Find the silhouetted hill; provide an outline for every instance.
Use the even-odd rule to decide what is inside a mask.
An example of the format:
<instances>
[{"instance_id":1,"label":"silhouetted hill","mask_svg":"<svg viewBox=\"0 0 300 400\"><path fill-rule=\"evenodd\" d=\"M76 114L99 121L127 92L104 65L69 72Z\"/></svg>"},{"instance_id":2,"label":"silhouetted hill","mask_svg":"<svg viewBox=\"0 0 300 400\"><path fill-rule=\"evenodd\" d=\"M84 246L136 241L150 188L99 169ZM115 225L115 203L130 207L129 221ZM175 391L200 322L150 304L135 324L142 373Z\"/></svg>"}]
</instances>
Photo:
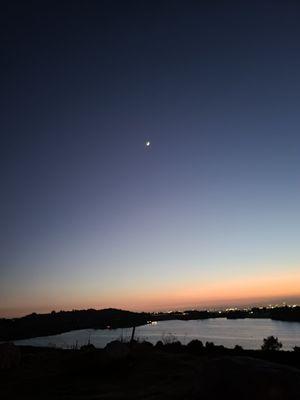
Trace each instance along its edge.
<instances>
[{"instance_id":1,"label":"silhouetted hill","mask_svg":"<svg viewBox=\"0 0 300 400\"><path fill-rule=\"evenodd\" d=\"M80 310L53 312L46 314L38 314L34 313L21 318L11 319L0 319L0 340L12 340L29 338L57 334L73 330L93 328L103 329L108 328L119 328L143 325L147 323L148 314L142 313L138 313L110 308L109 309L97 310L92 309L86 310Z\"/></svg>"},{"instance_id":2,"label":"silhouetted hill","mask_svg":"<svg viewBox=\"0 0 300 400\"><path fill-rule=\"evenodd\" d=\"M276 307L272 308L266 307L254 307L249 309L245 309L241 310L237 309L222 311L209 311L187 310L182 312L178 311L163 313L164 312L152 314L150 318L152 321L169 320L186 320L214 318L240 319L247 318L267 318L280 320L287 321L291 321L300 322L300 306L283 306L281 307Z\"/></svg>"},{"instance_id":3,"label":"silhouetted hill","mask_svg":"<svg viewBox=\"0 0 300 400\"><path fill-rule=\"evenodd\" d=\"M271 314L271 318L273 319L287 321L300 322L300 306L296 307L290 307L284 306L286 307L279 307L272 309Z\"/></svg>"}]
</instances>

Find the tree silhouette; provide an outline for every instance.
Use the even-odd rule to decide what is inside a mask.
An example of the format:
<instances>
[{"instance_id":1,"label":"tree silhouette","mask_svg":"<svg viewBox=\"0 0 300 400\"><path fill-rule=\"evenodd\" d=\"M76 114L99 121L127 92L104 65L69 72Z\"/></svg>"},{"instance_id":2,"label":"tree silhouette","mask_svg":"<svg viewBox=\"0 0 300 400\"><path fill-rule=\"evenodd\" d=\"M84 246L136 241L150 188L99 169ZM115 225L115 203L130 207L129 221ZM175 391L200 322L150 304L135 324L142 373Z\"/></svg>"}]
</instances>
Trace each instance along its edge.
<instances>
[{"instance_id":1,"label":"tree silhouette","mask_svg":"<svg viewBox=\"0 0 300 400\"><path fill-rule=\"evenodd\" d=\"M235 345L234 350L237 351L242 351L243 349L243 347L239 345Z\"/></svg>"},{"instance_id":2,"label":"tree silhouette","mask_svg":"<svg viewBox=\"0 0 300 400\"><path fill-rule=\"evenodd\" d=\"M283 343L279 342L278 338L273 336L269 336L269 337L263 339L263 344L260 348L264 351L277 351L281 349L282 348L282 344Z\"/></svg>"}]
</instances>

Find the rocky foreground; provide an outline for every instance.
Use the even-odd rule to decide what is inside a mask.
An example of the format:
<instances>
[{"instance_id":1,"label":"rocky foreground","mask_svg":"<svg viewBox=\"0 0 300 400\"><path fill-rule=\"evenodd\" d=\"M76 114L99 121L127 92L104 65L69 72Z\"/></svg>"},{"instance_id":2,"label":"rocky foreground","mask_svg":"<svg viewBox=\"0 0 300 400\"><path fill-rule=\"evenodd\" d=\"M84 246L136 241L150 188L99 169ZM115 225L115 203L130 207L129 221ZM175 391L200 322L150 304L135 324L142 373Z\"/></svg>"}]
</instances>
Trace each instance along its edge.
<instances>
[{"instance_id":1,"label":"rocky foreground","mask_svg":"<svg viewBox=\"0 0 300 400\"><path fill-rule=\"evenodd\" d=\"M102 350L87 346L80 350L67 350L26 347L11 348L11 365L7 364L0 370L0 399L7 399L149 399L153 400L164 399L252 399L275 400L300 399L300 363L299 354L278 351L273 353L264 353L260 351L208 350L195 354L185 346L155 346L135 343L132 347L121 344L113 344Z\"/></svg>"}]
</instances>

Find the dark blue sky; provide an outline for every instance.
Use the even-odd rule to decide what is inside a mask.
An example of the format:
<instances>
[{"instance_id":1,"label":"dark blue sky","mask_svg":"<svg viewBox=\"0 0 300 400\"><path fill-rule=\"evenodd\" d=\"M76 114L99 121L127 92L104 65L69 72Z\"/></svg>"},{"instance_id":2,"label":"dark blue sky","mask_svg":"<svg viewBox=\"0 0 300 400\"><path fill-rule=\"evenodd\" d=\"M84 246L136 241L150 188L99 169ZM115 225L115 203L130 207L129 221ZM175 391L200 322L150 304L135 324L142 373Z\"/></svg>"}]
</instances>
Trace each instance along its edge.
<instances>
[{"instance_id":1,"label":"dark blue sky","mask_svg":"<svg viewBox=\"0 0 300 400\"><path fill-rule=\"evenodd\" d=\"M300 205L300 4L296 1L112 1L10 1L1 9L1 192L0 213L1 267L0 296L3 314L57 308L116 305L132 308L142 303L149 308L167 304L166 292L174 304L189 300L194 302L208 299L209 285L225 288L248 279L267 281L269 276L281 276L283 284L276 295L300 295L299 265ZM245 297L276 294L266 286L259 293L245 287ZM151 140L151 149L145 149L145 140Z\"/></svg>"}]
</instances>

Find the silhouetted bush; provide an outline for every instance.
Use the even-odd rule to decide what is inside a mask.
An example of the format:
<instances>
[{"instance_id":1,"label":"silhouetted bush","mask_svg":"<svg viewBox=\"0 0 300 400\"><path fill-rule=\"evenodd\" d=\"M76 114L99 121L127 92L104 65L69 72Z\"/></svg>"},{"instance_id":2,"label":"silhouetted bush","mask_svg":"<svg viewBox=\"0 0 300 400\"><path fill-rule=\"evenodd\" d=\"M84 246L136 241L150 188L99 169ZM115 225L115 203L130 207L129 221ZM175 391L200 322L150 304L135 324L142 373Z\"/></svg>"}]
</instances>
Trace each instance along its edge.
<instances>
[{"instance_id":1,"label":"silhouetted bush","mask_svg":"<svg viewBox=\"0 0 300 400\"><path fill-rule=\"evenodd\" d=\"M129 345L124 343L117 340L110 342L105 346L105 351L107 355L113 359L120 359L125 358L129 355L130 349Z\"/></svg>"},{"instance_id":2,"label":"silhouetted bush","mask_svg":"<svg viewBox=\"0 0 300 400\"><path fill-rule=\"evenodd\" d=\"M183 346L180 341L173 341L175 342L168 343L164 345L164 349L169 352L175 353L182 352L183 348Z\"/></svg>"},{"instance_id":3,"label":"silhouetted bush","mask_svg":"<svg viewBox=\"0 0 300 400\"><path fill-rule=\"evenodd\" d=\"M143 341L139 344L142 345L144 347L152 348L154 345L150 342L143 340L145 341Z\"/></svg>"},{"instance_id":4,"label":"silhouetted bush","mask_svg":"<svg viewBox=\"0 0 300 400\"><path fill-rule=\"evenodd\" d=\"M145 353L151 352L154 346L153 345L153 344L147 341L144 341L140 342L135 342L134 345L131 345L131 349L135 352L134 353L144 354Z\"/></svg>"},{"instance_id":5,"label":"silhouetted bush","mask_svg":"<svg viewBox=\"0 0 300 400\"><path fill-rule=\"evenodd\" d=\"M263 344L260 348L264 351L277 351L281 349L282 348L282 344L283 343L279 342L278 338L273 336L269 336L269 337L263 339Z\"/></svg>"},{"instance_id":6,"label":"silhouetted bush","mask_svg":"<svg viewBox=\"0 0 300 400\"><path fill-rule=\"evenodd\" d=\"M80 348L80 350L85 351L92 351L96 349L94 345L90 343L89 343L85 345L82 345Z\"/></svg>"},{"instance_id":7,"label":"silhouetted bush","mask_svg":"<svg viewBox=\"0 0 300 400\"><path fill-rule=\"evenodd\" d=\"M191 353L198 353L202 352L204 347L202 341L195 339L191 341L187 344L187 350Z\"/></svg>"},{"instance_id":8,"label":"silhouetted bush","mask_svg":"<svg viewBox=\"0 0 300 400\"><path fill-rule=\"evenodd\" d=\"M243 347L239 345L235 345L234 350L240 352L238 351L243 351Z\"/></svg>"},{"instance_id":9,"label":"silhouetted bush","mask_svg":"<svg viewBox=\"0 0 300 400\"><path fill-rule=\"evenodd\" d=\"M205 348L208 350L210 350L215 348L215 344L213 342L209 342L207 341L205 345Z\"/></svg>"}]
</instances>

